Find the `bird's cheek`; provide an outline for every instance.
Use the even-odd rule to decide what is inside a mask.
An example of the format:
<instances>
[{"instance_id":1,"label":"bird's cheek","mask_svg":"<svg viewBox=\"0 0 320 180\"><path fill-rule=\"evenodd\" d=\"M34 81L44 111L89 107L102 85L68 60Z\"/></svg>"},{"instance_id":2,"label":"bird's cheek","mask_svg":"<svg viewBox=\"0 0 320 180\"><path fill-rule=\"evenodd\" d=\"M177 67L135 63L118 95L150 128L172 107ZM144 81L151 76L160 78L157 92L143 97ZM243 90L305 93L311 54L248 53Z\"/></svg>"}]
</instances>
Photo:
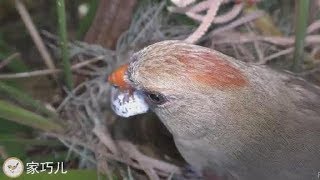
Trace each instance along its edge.
<instances>
[{"instance_id":1,"label":"bird's cheek","mask_svg":"<svg viewBox=\"0 0 320 180\"><path fill-rule=\"evenodd\" d=\"M116 88L112 87L111 94L111 106L114 112L118 115L122 117L128 117L136 115L145 113L149 110L149 106L148 105L145 101L142 94L141 94L137 91L129 92L131 91L122 91Z\"/></svg>"}]
</instances>

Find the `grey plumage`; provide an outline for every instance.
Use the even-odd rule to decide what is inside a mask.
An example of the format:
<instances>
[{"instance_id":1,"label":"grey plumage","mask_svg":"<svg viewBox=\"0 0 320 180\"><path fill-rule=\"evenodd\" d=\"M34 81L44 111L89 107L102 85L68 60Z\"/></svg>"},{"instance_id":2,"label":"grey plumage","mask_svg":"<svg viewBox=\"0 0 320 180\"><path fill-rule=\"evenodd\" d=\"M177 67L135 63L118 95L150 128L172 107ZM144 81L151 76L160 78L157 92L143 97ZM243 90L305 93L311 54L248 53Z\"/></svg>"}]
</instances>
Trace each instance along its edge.
<instances>
[{"instance_id":1,"label":"grey plumage","mask_svg":"<svg viewBox=\"0 0 320 180\"><path fill-rule=\"evenodd\" d=\"M128 70L128 82L135 88L141 91L158 92L166 96L167 102L160 105L152 105L154 111L173 135L178 149L187 162L200 170L208 169L218 175L223 176L227 175L229 179L250 180L255 179L271 180L278 179L302 180L307 179L318 179L318 173L320 169L320 92L319 88L289 73L279 72L264 66L260 66L244 63L210 49L177 41L164 41L150 46L134 54ZM211 71L215 77L205 77L206 74L210 75ZM208 60L208 55L212 57L212 61ZM245 78L245 82L238 82ZM193 61L190 65L187 61Z\"/></svg>"}]
</instances>

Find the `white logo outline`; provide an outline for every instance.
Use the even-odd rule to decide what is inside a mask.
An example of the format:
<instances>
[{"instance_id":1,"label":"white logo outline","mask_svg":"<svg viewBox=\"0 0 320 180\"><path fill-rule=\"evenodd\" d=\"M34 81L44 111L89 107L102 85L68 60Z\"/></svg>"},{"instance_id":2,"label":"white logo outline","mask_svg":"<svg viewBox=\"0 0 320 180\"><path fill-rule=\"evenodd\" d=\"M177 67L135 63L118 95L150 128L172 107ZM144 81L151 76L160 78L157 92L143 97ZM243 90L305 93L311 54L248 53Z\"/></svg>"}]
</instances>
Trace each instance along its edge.
<instances>
[{"instance_id":1,"label":"white logo outline","mask_svg":"<svg viewBox=\"0 0 320 180\"><path fill-rule=\"evenodd\" d=\"M14 157L8 157L3 164L2 169L4 173L7 177L13 178L17 178L17 177L21 176L24 170L24 165L22 161L18 158Z\"/></svg>"}]
</instances>

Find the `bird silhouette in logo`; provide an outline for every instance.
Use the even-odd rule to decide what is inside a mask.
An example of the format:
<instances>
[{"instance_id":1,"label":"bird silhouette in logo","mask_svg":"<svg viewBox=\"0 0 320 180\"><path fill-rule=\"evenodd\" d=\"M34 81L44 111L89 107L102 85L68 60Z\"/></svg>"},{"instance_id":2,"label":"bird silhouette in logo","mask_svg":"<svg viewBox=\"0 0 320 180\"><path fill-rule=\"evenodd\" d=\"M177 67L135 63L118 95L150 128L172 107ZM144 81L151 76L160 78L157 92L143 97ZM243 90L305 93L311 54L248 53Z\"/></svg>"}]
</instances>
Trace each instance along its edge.
<instances>
[{"instance_id":1,"label":"bird silhouette in logo","mask_svg":"<svg viewBox=\"0 0 320 180\"><path fill-rule=\"evenodd\" d=\"M12 165L8 165L9 170L13 173L14 173L14 170L18 167L19 163L18 161L17 164L13 166Z\"/></svg>"}]
</instances>

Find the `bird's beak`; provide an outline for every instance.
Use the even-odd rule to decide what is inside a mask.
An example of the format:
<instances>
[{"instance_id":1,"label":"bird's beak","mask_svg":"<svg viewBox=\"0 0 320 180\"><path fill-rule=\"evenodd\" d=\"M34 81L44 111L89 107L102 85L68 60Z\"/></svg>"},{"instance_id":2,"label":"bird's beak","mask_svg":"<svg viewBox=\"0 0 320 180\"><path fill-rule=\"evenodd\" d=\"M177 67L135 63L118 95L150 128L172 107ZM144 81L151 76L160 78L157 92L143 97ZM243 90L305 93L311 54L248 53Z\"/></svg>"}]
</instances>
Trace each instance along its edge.
<instances>
[{"instance_id":1,"label":"bird's beak","mask_svg":"<svg viewBox=\"0 0 320 180\"><path fill-rule=\"evenodd\" d=\"M117 69L109 75L108 80L109 83L114 86L111 90L111 106L115 113L120 116L125 117L129 117L134 115L141 114L147 112L149 108L143 97L139 92L139 91L134 90L126 81L127 72L128 68L128 64L124 64Z\"/></svg>"},{"instance_id":2,"label":"bird's beak","mask_svg":"<svg viewBox=\"0 0 320 180\"><path fill-rule=\"evenodd\" d=\"M126 91L122 91L117 88L113 87L112 86L111 93L111 106L114 112L118 115L122 117L128 117L136 115L145 113L149 110L149 106L148 105L145 101L142 95L137 91L130 92Z\"/></svg>"},{"instance_id":3,"label":"bird's beak","mask_svg":"<svg viewBox=\"0 0 320 180\"><path fill-rule=\"evenodd\" d=\"M126 90L130 89L130 87L128 83L127 83L125 79L126 79L126 75L128 68L128 64L123 64L125 65L122 65L108 76L108 82L114 86L122 90Z\"/></svg>"}]
</instances>

